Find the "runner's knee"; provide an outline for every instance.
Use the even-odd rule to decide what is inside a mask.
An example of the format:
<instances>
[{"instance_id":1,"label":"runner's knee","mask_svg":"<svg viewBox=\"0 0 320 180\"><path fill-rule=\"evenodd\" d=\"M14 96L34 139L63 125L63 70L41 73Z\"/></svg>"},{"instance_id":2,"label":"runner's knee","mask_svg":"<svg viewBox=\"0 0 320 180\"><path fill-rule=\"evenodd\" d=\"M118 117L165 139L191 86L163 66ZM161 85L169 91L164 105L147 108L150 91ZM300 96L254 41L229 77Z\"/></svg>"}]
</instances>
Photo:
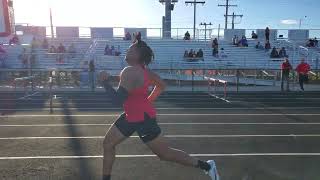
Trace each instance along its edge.
<instances>
[{"instance_id":1,"label":"runner's knee","mask_svg":"<svg viewBox=\"0 0 320 180\"><path fill-rule=\"evenodd\" d=\"M169 149L165 149L167 150L164 150L156 152L155 153L161 161L170 161L172 158L172 156Z\"/></svg>"},{"instance_id":2,"label":"runner's knee","mask_svg":"<svg viewBox=\"0 0 320 180\"><path fill-rule=\"evenodd\" d=\"M106 149L114 149L115 146L110 139L106 136L104 139L103 144L103 148Z\"/></svg>"}]
</instances>

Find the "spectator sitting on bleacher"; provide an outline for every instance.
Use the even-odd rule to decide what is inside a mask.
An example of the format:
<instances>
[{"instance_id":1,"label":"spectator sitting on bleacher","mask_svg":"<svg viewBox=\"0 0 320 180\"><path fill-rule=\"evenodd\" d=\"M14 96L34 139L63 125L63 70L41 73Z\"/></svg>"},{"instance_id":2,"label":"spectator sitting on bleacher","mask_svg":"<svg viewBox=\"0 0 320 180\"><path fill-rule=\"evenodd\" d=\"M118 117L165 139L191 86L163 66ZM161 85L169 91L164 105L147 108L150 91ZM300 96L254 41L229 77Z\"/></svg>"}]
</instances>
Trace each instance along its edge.
<instances>
[{"instance_id":1,"label":"spectator sitting on bleacher","mask_svg":"<svg viewBox=\"0 0 320 180\"><path fill-rule=\"evenodd\" d=\"M318 47L318 41L316 37L313 39L309 39L307 42L307 47Z\"/></svg>"},{"instance_id":2,"label":"spectator sitting on bleacher","mask_svg":"<svg viewBox=\"0 0 320 180\"><path fill-rule=\"evenodd\" d=\"M64 47L62 43L60 43L57 50L57 53L66 53L66 50L65 45Z\"/></svg>"},{"instance_id":3,"label":"spectator sitting on bleacher","mask_svg":"<svg viewBox=\"0 0 320 180\"><path fill-rule=\"evenodd\" d=\"M116 51L114 46L111 46L111 56L115 56L115 53Z\"/></svg>"},{"instance_id":4,"label":"spectator sitting on bleacher","mask_svg":"<svg viewBox=\"0 0 320 180\"><path fill-rule=\"evenodd\" d=\"M265 45L265 49L267 52L270 48L271 50L271 45L269 41L266 41Z\"/></svg>"},{"instance_id":5,"label":"spectator sitting on bleacher","mask_svg":"<svg viewBox=\"0 0 320 180\"><path fill-rule=\"evenodd\" d=\"M118 45L118 49L116 50L115 51L115 56L120 56L121 54L120 49L120 45Z\"/></svg>"},{"instance_id":6,"label":"spectator sitting on bleacher","mask_svg":"<svg viewBox=\"0 0 320 180\"><path fill-rule=\"evenodd\" d=\"M49 48L49 44L46 38L44 38L41 46L43 49L48 49Z\"/></svg>"},{"instance_id":7,"label":"spectator sitting on bleacher","mask_svg":"<svg viewBox=\"0 0 320 180\"><path fill-rule=\"evenodd\" d=\"M257 49L264 50L264 48L259 41L255 47Z\"/></svg>"},{"instance_id":8,"label":"spectator sitting on bleacher","mask_svg":"<svg viewBox=\"0 0 320 180\"><path fill-rule=\"evenodd\" d=\"M194 56L194 52L192 48L189 52L188 56L189 58L193 58Z\"/></svg>"},{"instance_id":9,"label":"spectator sitting on bleacher","mask_svg":"<svg viewBox=\"0 0 320 180\"><path fill-rule=\"evenodd\" d=\"M225 52L224 53L224 48L221 48L219 52L219 57L222 58L227 58L227 56Z\"/></svg>"},{"instance_id":10,"label":"spectator sitting on bleacher","mask_svg":"<svg viewBox=\"0 0 320 180\"><path fill-rule=\"evenodd\" d=\"M188 31L185 33L184 40L190 40L190 33Z\"/></svg>"},{"instance_id":11,"label":"spectator sitting on bleacher","mask_svg":"<svg viewBox=\"0 0 320 180\"><path fill-rule=\"evenodd\" d=\"M203 53L202 49L199 49L199 50L196 55L197 58L203 58Z\"/></svg>"},{"instance_id":12,"label":"spectator sitting on bleacher","mask_svg":"<svg viewBox=\"0 0 320 180\"><path fill-rule=\"evenodd\" d=\"M22 68L28 68L28 59L29 57L27 53L26 52L26 47L25 49L24 47L22 52L18 57L18 59L21 60Z\"/></svg>"},{"instance_id":13,"label":"spectator sitting on bleacher","mask_svg":"<svg viewBox=\"0 0 320 180\"><path fill-rule=\"evenodd\" d=\"M54 45L51 45L48 51L48 53L56 53L57 51Z\"/></svg>"},{"instance_id":14,"label":"spectator sitting on bleacher","mask_svg":"<svg viewBox=\"0 0 320 180\"><path fill-rule=\"evenodd\" d=\"M193 58L194 58L198 57L196 56L197 54L195 50L193 50Z\"/></svg>"},{"instance_id":15,"label":"spectator sitting on bleacher","mask_svg":"<svg viewBox=\"0 0 320 180\"><path fill-rule=\"evenodd\" d=\"M252 39L257 39L258 38L257 34L253 31L252 32Z\"/></svg>"},{"instance_id":16,"label":"spectator sitting on bleacher","mask_svg":"<svg viewBox=\"0 0 320 180\"><path fill-rule=\"evenodd\" d=\"M313 39L309 39L307 43L307 47L314 47L315 45L314 40Z\"/></svg>"},{"instance_id":17,"label":"spectator sitting on bleacher","mask_svg":"<svg viewBox=\"0 0 320 180\"><path fill-rule=\"evenodd\" d=\"M285 47L282 47L279 52L279 57L282 58L287 57L288 59L288 54L287 56Z\"/></svg>"},{"instance_id":18,"label":"spectator sitting on bleacher","mask_svg":"<svg viewBox=\"0 0 320 180\"><path fill-rule=\"evenodd\" d=\"M111 55L111 50L108 44L107 44L104 51L104 55Z\"/></svg>"},{"instance_id":19,"label":"spectator sitting on bleacher","mask_svg":"<svg viewBox=\"0 0 320 180\"><path fill-rule=\"evenodd\" d=\"M237 44L238 47L242 47L242 45L243 35L242 37L239 41L239 38Z\"/></svg>"},{"instance_id":20,"label":"spectator sitting on bleacher","mask_svg":"<svg viewBox=\"0 0 320 180\"><path fill-rule=\"evenodd\" d=\"M234 37L232 39L232 44L238 46L238 42L239 42L238 36L234 35Z\"/></svg>"},{"instance_id":21,"label":"spectator sitting on bleacher","mask_svg":"<svg viewBox=\"0 0 320 180\"><path fill-rule=\"evenodd\" d=\"M122 39L129 41L127 40L132 40L132 36L131 36L130 32L126 32L125 37Z\"/></svg>"},{"instance_id":22,"label":"spectator sitting on bleacher","mask_svg":"<svg viewBox=\"0 0 320 180\"><path fill-rule=\"evenodd\" d=\"M271 52L270 57L273 58L279 58L279 54L276 48L277 47L274 47Z\"/></svg>"},{"instance_id":23,"label":"spectator sitting on bleacher","mask_svg":"<svg viewBox=\"0 0 320 180\"><path fill-rule=\"evenodd\" d=\"M31 48L32 50L37 49L39 48L39 44L38 40L34 37L32 40L31 44Z\"/></svg>"},{"instance_id":24,"label":"spectator sitting on bleacher","mask_svg":"<svg viewBox=\"0 0 320 180\"><path fill-rule=\"evenodd\" d=\"M242 36L242 38L239 42L238 46L243 47L248 47L248 42L245 36Z\"/></svg>"},{"instance_id":25,"label":"spectator sitting on bleacher","mask_svg":"<svg viewBox=\"0 0 320 180\"><path fill-rule=\"evenodd\" d=\"M184 54L184 58L188 58L189 54L187 50L185 50Z\"/></svg>"},{"instance_id":26,"label":"spectator sitting on bleacher","mask_svg":"<svg viewBox=\"0 0 320 180\"><path fill-rule=\"evenodd\" d=\"M9 45L16 45L20 43L19 40L18 36L15 34L9 41Z\"/></svg>"}]
</instances>

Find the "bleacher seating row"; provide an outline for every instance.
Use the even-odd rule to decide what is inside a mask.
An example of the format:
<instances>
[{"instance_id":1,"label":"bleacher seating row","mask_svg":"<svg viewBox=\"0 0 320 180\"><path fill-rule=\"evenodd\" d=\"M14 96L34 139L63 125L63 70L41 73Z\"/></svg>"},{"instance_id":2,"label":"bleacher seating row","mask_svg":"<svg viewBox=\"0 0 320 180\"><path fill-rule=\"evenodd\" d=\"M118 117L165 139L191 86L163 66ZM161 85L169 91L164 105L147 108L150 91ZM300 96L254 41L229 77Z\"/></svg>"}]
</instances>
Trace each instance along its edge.
<instances>
[{"instance_id":1,"label":"bleacher seating row","mask_svg":"<svg viewBox=\"0 0 320 180\"><path fill-rule=\"evenodd\" d=\"M194 68L205 69L214 69L218 68L223 69L241 68L256 69L279 69L282 60L270 59L269 52L265 52L264 50L258 50L253 47L257 44L257 40L248 39L249 47L235 47L229 42L222 40L219 41L219 49L224 47L224 51L227 56L226 58L213 57L212 52L211 43L203 41L166 40L158 39L147 39L146 41L154 51L155 55L155 60L150 66L151 68L162 69L175 69L179 68L190 69ZM123 68L126 64L124 60L124 56L131 42L118 39L106 40L101 39L95 40L87 38L80 38L76 39L68 38L63 39L57 39L49 40L49 44L57 46L61 43L67 47L72 43L74 44L79 54L72 58L66 55L64 63L62 64L57 63L57 56L48 54L46 50L39 49L35 50L36 54L36 68L57 68L62 67L78 69L76 68L82 68L84 60L85 62L95 58L97 69L119 69ZM286 47L291 62L294 66L298 64L300 58L307 56L306 58L312 67L316 66L315 56L313 55L318 51L310 48L310 53L307 55L299 53L298 46L292 42L284 40L271 41L271 46L279 47ZM19 54L22 52L23 48L30 48L24 45L17 45L13 46L5 46L8 53L8 57L6 63L8 68L21 68L21 60L18 59ZM204 61L192 62L186 62L183 57L184 51L192 49L197 51L201 48L204 53ZM119 49L121 53L120 57L109 57L104 55L104 49L107 44Z\"/></svg>"}]
</instances>

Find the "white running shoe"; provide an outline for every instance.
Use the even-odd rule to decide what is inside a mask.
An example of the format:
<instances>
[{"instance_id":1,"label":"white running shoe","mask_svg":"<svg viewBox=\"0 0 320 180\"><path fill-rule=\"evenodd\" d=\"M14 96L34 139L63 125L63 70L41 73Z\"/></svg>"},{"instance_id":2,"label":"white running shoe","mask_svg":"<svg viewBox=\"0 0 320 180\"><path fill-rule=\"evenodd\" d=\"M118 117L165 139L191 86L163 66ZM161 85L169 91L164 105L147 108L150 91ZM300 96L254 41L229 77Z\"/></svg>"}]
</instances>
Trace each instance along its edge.
<instances>
[{"instance_id":1,"label":"white running shoe","mask_svg":"<svg viewBox=\"0 0 320 180\"><path fill-rule=\"evenodd\" d=\"M207 172L209 176L210 176L212 180L220 180L220 179L217 169L216 165L214 160L208 160L207 162L209 165L210 163L211 169Z\"/></svg>"}]
</instances>

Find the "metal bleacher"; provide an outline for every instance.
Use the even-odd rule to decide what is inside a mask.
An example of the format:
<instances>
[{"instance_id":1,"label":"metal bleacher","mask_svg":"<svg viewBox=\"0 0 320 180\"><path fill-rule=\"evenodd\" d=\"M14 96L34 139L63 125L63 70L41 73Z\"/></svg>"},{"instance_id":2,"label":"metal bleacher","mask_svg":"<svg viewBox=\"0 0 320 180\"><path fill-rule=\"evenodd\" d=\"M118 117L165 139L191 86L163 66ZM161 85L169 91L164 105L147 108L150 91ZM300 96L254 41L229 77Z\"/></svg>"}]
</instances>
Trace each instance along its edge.
<instances>
[{"instance_id":1,"label":"metal bleacher","mask_svg":"<svg viewBox=\"0 0 320 180\"><path fill-rule=\"evenodd\" d=\"M283 59L270 59L270 53L263 50L258 50L254 48L257 42L256 40L249 40L249 47L234 47L231 43L221 40L219 43L219 48L224 48L224 51L227 56L226 58L216 57L212 56L211 42L199 41L169 40L159 40L146 40L146 41L154 51L155 55L155 60L151 67L158 69L174 69L174 67L178 68L193 69L191 68L199 69L203 68L207 69L211 68L215 68L236 69L234 68L254 69L258 68L265 69L278 69ZM113 67L122 66L126 63L122 61L125 53L131 42L130 41L116 40L97 40L94 49L94 53L103 67ZM284 41L276 41L272 42L272 46L279 48L286 47L289 56L294 65L298 62L301 56L295 55L296 51L292 43L282 40ZM183 51L193 49L198 51L201 47L204 53L204 61L192 62L186 62L183 57ZM108 61L108 58L103 55L106 44L110 46L120 47L121 54L120 62Z\"/></svg>"},{"instance_id":2,"label":"metal bleacher","mask_svg":"<svg viewBox=\"0 0 320 180\"><path fill-rule=\"evenodd\" d=\"M224 52L228 56L224 58L212 56L211 41L195 41L155 39L146 39L145 41L149 44L154 51L155 55L155 60L150 66L151 68L160 69L173 69L177 68L186 69L234 69L238 68L247 69L278 69L281 63L282 59L271 59L269 56L269 52L255 49L254 47L257 42L256 40L248 40L249 47L235 47L229 42L222 40L219 41L219 49L224 47ZM95 59L98 68L117 69L123 68L126 64L124 60L124 56L126 51L132 42L118 39L98 39L94 40L89 38L67 38L65 39L54 39L49 41L49 44L57 47L61 42L66 48L72 43L74 44L77 50L77 55L71 58L66 55L64 64L58 64L56 55L48 54L46 50L40 49L34 50L36 57L36 68L57 68L61 67L70 68L81 68L82 61L88 61L92 59ZM298 63L302 55L297 52L297 47L291 42L284 40L278 40L270 43L277 48L286 47L290 60L294 65ZM19 46L10 46L6 47L8 54L7 67L12 68L21 68L21 61L17 58L24 48L28 48L28 46L17 45ZM192 49L197 51L201 48L204 53L204 61L192 62L185 61L183 57L184 51ZM119 58L104 56L104 49L107 44L120 50L121 54ZM309 63L314 67L313 59L310 59Z\"/></svg>"}]
</instances>

